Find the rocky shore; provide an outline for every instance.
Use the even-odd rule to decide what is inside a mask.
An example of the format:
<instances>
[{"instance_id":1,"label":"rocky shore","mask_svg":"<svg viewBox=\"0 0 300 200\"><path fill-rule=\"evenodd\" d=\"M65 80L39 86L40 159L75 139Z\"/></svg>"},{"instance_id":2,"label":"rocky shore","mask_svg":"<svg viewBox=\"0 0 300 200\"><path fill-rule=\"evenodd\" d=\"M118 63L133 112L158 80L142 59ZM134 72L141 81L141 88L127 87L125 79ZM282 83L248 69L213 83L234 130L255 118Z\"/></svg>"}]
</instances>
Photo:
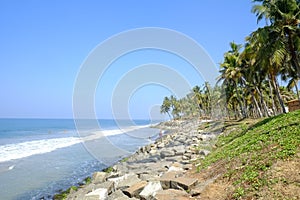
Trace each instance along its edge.
<instances>
[{"instance_id":1,"label":"rocky shore","mask_svg":"<svg viewBox=\"0 0 300 200\"><path fill-rule=\"evenodd\" d=\"M204 157L209 154L215 139L216 135L209 133L205 133L197 128L201 121L194 120L186 121L171 121L160 124L157 128L168 130L169 133L164 135L153 143L139 149L136 153L111 167L107 172L102 171L94 173L90 183L81 187L76 190L71 189L67 199L70 200L97 200L101 199L114 200L139 199L150 200L183 199L198 199L201 192L205 187L205 184L194 177L188 172L195 167L196 161Z\"/></svg>"}]
</instances>

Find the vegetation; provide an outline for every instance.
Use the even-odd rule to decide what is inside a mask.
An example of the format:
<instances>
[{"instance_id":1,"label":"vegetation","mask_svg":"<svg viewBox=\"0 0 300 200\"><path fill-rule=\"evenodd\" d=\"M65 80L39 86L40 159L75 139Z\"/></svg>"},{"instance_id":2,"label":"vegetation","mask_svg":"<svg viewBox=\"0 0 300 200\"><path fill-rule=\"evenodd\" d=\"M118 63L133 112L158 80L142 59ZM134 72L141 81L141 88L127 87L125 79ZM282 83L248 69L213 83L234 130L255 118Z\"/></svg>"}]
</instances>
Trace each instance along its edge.
<instances>
[{"instance_id":1,"label":"vegetation","mask_svg":"<svg viewBox=\"0 0 300 200\"><path fill-rule=\"evenodd\" d=\"M70 194L71 190L77 191L78 189L78 187L74 186L72 186L66 190L59 193L60 194L55 194L53 198L55 200L63 200L67 198L68 194Z\"/></svg>"},{"instance_id":2,"label":"vegetation","mask_svg":"<svg viewBox=\"0 0 300 200\"><path fill-rule=\"evenodd\" d=\"M102 170L104 172L109 173L113 172L113 168L111 166L109 167L108 167Z\"/></svg>"},{"instance_id":3,"label":"vegetation","mask_svg":"<svg viewBox=\"0 0 300 200\"><path fill-rule=\"evenodd\" d=\"M257 17L257 21L266 20L266 25L258 29L247 36L244 45L234 43L230 43L230 50L224 54L224 59L220 66L220 75L217 79L217 85L212 87L206 82L202 87L195 86L187 96L182 99L177 99L173 96L169 97L165 97L161 107L161 113L165 113L174 118L190 117L213 118L227 118L231 119L256 118L275 116L282 113L286 113L286 102L293 99L300 99L298 88L298 82L300 78L300 66L299 62L300 48L300 31L299 27L300 21L300 2L297 0L253 0L254 3L252 11ZM280 86L278 78L287 82L286 86Z\"/></svg>"},{"instance_id":4,"label":"vegetation","mask_svg":"<svg viewBox=\"0 0 300 200\"><path fill-rule=\"evenodd\" d=\"M91 177L88 177L84 179L83 184L83 185L87 185L91 183Z\"/></svg>"},{"instance_id":5,"label":"vegetation","mask_svg":"<svg viewBox=\"0 0 300 200\"><path fill-rule=\"evenodd\" d=\"M126 157L124 158L119 162L127 162L129 159L129 157Z\"/></svg>"},{"instance_id":6,"label":"vegetation","mask_svg":"<svg viewBox=\"0 0 300 200\"><path fill-rule=\"evenodd\" d=\"M202 119L214 119L214 121L202 125L201 129L205 128L210 132L223 132L215 145L215 150L207 157L196 164L205 180L223 175L219 183L219 190L227 194L221 198L217 197L214 199L295 199L300 198L299 186L300 140L300 111L293 112L287 114L286 106L288 101L296 99L300 100L299 92L300 68L300 0L252 0L253 4L252 11L257 17L257 21L265 20L265 26L259 28L246 37L244 44L230 43L230 49L224 53L224 58L220 65L220 74L217 78L217 84L213 86L206 82L201 86L195 86L183 99L177 99L173 96L165 97L161 106L161 112L169 115L172 119L198 117ZM218 183L213 183L215 188L208 196L214 195L218 189ZM284 84L280 85L283 80Z\"/></svg>"},{"instance_id":7,"label":"vegetation","mask_svg":"<svg viewBox=\"0 0 300 200\"><path fill-rule=\"evenodd\" d=\"M281 184L285 187L281 188L286 191L289 186L294 186L299 191L300 184L297 180L297 175L289 177L283 175L277 176L274 170L280 161L284 161L287 165L287 170L291 173L297 173L298 169L293 169L288 163L294 160L299 167L300 155L300 110L286 114L282 114L277 116L264 119L256 123L250 123L246 120L232 124L228 124L224 134L220 136L216 144L217 148L203 160L199 162L202 164L198 166L198 171L206 171L208 166L213 173L218 173L223 174L223 181L233 185L233 188L228 195L228 199L253 199L264 198L266 194L271 195L267 199L278 199L291 198L298 194L289 194L293 196L284 196L279 190L277 186ZM273 170L273 174L269 172ZM284 169L281 166L280 170Z\"/></svg>"}]
</instances>

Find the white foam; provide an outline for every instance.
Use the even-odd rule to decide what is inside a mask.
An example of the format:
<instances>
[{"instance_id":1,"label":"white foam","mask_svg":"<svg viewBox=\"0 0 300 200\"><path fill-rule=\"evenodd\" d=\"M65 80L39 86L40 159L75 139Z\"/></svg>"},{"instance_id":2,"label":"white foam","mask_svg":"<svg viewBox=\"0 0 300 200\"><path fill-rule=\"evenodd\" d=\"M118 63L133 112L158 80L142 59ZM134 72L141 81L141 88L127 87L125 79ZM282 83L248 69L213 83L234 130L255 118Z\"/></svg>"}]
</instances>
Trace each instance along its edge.
<instances>
[{"instance_id":1,"label":"white foam","mask_svg":"<svg viewBox=\"0 0 300 200\"><path fill-rule=\"evenodd\" d=\"M84 141L88 141L98 139L102 137L107 136L122 134L131 131L147 127L149 126L133 126L131 127L127 127L120 129L106 130L93 132L89 135L84 137L69 137L49 139L37 140L25 142L4 145L0 146L0 162L4 162L23 158L28 157L34 155L48 153L53 151L57 149L68 147L79 143ZM15 168L13 166L11 169Z\"/></svg>"},{"instance_id":2,"label":"white foam","mask_svg":"<svg viewBox=\"0 0 300 200\"><path fill-rule=\"evenodd\" d=\"M28 157L33 155L47 153L55 150L61 148L67 147L81 142L80 138L72 137L69 137L65 138L57 138L53 139L37 140L19 143L0 146L0 162L4 162L17 159Z\"/></svg>"}]
</instances>

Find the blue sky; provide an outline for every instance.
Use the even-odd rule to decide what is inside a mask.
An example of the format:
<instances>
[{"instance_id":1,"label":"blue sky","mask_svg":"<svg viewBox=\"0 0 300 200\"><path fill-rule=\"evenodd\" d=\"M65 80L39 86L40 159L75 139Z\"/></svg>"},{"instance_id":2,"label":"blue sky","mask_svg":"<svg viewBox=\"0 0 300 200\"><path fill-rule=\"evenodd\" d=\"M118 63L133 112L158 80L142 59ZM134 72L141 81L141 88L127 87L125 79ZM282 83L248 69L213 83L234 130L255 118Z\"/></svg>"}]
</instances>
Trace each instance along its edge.
<instances>
[{"instance_id":1,"label":"blue sky","mask_svg":"<svg viewBox=\"0 0 300 200\"><path fill-rule=\"evenodd\" d=\"M234 0L194 0L184 1L180 0L148 1L129 0L125 1L94 1L46 0L42 1L34 0L19 1L15 0L0 1L0 59L0 118L72 118L73 114L72 107L72 97L74 84L81 65L93 49L99 44L110 37L124 31L137 28L150 27L158 27L170 29L180 32L192 38L206 50L217 66L222 60L222 56L229 48L229 42L234 41L238 43L243 43L245 37L257 28L255 15L250 12L252 5L251 0L238 1ZM95 110L99 118L111 118L111 92L122 75L119 69L122 64L128 70L144 63L162 63L167 65L185 76L189 80L191 85L202 84L204 80L196 78L191 70L185 70L185 63L167 54L156 51L144 51L119 59L112 68L111 75L117 75L115 79L107 78L107 82L99 83L95 96L96 101ZM162 102L162 98L171 94L168 88L163 88L156 85L150 85L141 88L133 93L128 105L128 109L132 118L149 118L149 113L157 112L157 106Z\"/></svg>"}]
</instances>

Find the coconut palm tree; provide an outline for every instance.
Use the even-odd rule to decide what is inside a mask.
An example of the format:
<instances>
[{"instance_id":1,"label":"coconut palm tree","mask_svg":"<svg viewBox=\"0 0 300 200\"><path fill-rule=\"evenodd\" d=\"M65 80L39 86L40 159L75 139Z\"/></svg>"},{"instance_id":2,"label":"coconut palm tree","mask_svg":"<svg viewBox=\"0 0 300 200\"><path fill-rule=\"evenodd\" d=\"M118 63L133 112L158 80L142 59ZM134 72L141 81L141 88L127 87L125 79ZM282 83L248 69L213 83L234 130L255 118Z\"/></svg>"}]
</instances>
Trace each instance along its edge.
<instances>
[{"instance_id":1,"label":"coconut palm tree","mask_svg":"<svg viewBox=\"0 0 300 200\"><path fill-rule=\"evenodd\" d=\"M193 97L196 103L196 104L198 107L200 117L202 117L203 104L202 93L201 89L197 84L194 88L193 86L192 92L193 90Z\"/></svg>"},{"instance_id":2,"label":"coconut palm tree","mask_svg":"<svg viewBox=\"0 0 300 200\"><path fill-rule=\"evenodd\" d=\"M297 74L300 78L299 50L299 40L300 8L300 0L254 0L254 2L259 2L260 4L253 5L252 12L256 14L258 22L264 18L269 23L271 28L272 26L273 31L277 32L279 36L277 39L284 43L285 47L288 52L290 56L289 61L291 65L290 67L294 68L294 69Z\"/></svg>"},{"instance_id":3,"label":"coconut palm tree","mask_svg":"<svg viewBox=\"0 0 300 200\"><path fill-rule=\"evenodd\" d=\"M218 82L223 80L223 85L228 88L227 92L232 91L232 87L233 87L236 95L237 101L239 105L241 113L243 118L247 117L245 108L243 104L244 104L242 100L241 95L239 88L242 84L242 76L243 76L239 63L239 52L242 46L237 44L233 42L230 43L231 50L228 51L224 56L224 61L225 62L221 63L221 68L220 72L221 74L219 78L218 77ZM227 93L227 95L231 95L232 97L232 93Z\"/></svg>"},{"instance_id":4,"label":"coconut palm tree","mask_svg":"<svg viewBox=\"0 0 300 200\"><path fill-rule=\"evenodd\" d=\"M160 112L163 114L167 113L170 119L171 119L170 110L171 112L171 102L169 98L167 97L165 97L162 104L160 108Z\"/></svg>"},{"instance_id":5,"label":"coconut palm tree","mask_svg":"<svg viewBox=\"0 0 300 200\"><path fill-rule=\"evenodd\" d=\"M264 26L266 27L260 28L252 33L247 39L248 42L256 53L254 55L255 59L254 68L262 75L261 79L267 78L270 82L270 89L274 90L275 94L278 99L282 112L284 113L286 112L283 100L280 93L279 86L277 79L277 77L281 72L287 57L288 57L288 52L287 52L283 41L281 40L280 35L277 31L274 31L274 26ZM274 107L273 105L273 109L275 113Z\"/></svg>"}]
</instances>

